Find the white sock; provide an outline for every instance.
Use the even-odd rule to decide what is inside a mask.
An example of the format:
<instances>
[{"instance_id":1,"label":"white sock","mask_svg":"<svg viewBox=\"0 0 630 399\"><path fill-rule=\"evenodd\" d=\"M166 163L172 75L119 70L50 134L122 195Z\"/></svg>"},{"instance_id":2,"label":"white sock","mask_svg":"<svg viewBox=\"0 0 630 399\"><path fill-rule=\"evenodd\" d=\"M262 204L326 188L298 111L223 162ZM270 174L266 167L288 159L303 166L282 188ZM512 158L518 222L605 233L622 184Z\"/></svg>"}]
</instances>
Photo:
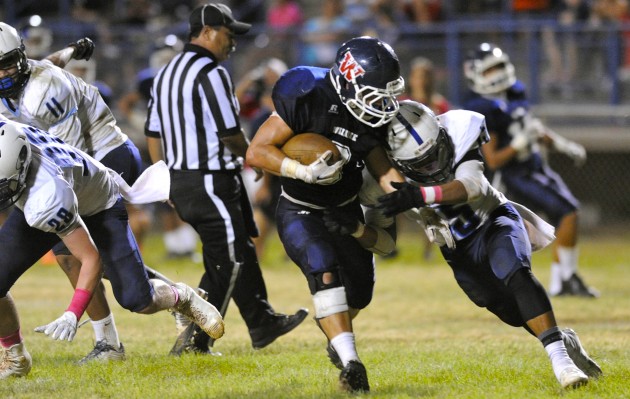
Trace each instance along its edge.
<instances>
[{"instance_id":1,"label":"white sock","mask_svg":"<svg viewBox=\"0 0 630 399\"><path fill-rule=\"evenodd\" d=\"M111 312L108 316L103 319L97 321L91 320L92 325L95 333L95 337L96 341L104 341L113 347L117 349L120 347L120 343L118 333L115 325L114 318L113 314Z\"/></svg>"},{"instance_id":2,"label":"white sock","mask_svg":"<svg viewBox=\"0 0 630 399\"><path fill-rule=\"evenodd\" d=\"M553 370L558 380L562 371L570 366L575 366L575 365L568 355L563 341L559 340L548 344L545 348L551 361Z\"/></svg>"},{"instance_id":3,"label":"white sock","mask_svg":"<svg viewBox=\"0 0 630 399\"><path fill-rule=\"evenodd\" d=\"M177 247L173 249L175 253L187 253L196 251L198 237L197 233L191 225L187 224L183 224L174 231L177 237Z\"/></svg>"},{"instance_id":4,"label":"white sock","mask_svg":"<svg viewBox=\"0 0 630 399\"><path fill-rule=\"evenodd\" d=\"M331 344L339 356L344 368L350 360L359 360L355 344L355 335L351 332L344 332L339 334L330 340Z\"/></svg>"},{"instance_id":5,"label":"white sock","mask_svg":"<svg viewBox=\"0 0 630 399\"><path fill-rule=\"evenodd\" d=\"M562 280L568 280L573 274L577 272L578 251L577 247L565 247L557 246L557 252L562 273Z\"/></svg>"},{"instance_id":6,"label":"white sock","mask_svg":"<svg viewBox=\"0 0 630 399\"><path fill-rule=\"evenodd\" d=\"M552 295L556 295L561 291L562 287L562 273L561 267L559 263L554 262L551 266L550 272L550 276L549 293Z\"/></svg>"}]
</instances>

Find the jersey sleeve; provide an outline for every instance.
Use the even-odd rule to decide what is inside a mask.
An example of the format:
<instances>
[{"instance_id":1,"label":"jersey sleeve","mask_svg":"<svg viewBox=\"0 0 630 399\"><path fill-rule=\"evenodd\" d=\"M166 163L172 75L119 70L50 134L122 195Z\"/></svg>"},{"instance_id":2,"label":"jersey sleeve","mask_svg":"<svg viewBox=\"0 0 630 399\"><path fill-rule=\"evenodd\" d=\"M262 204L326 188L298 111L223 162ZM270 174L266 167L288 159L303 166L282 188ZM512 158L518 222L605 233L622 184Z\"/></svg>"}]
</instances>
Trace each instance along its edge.
<instances>
[{"instance_id":1,"label":"jersey sleeve","mask_svg":"<svg viewBox=\"0 0 630 399\"><path fill-rule=\"evenodd\" d=\"M74 192L67 182L60 178L55 178L39 188L35 193L30 193L29 197L24 207L24 212L27 223L32 227L43 231L53 233L58 235L62 238L73 231L80 225L81 221L78 210L78 202Z\"/></svg>"},{"instance_id":2,"label":"jersey sleeve","mask_svg":"<svg viewBox=\"0 0 630 399\"><path fill-rule=\"evenodd\" d=\"M310 108L306 100L317 96L308 95L315 90L316 84L316 78L311 69L306 67L297 67L288 71L278 80L273 89L272 94L273 102L277 113L294 132L305 132L306 128L306 123L311 119Z\"/></svg>"}]
</instances>

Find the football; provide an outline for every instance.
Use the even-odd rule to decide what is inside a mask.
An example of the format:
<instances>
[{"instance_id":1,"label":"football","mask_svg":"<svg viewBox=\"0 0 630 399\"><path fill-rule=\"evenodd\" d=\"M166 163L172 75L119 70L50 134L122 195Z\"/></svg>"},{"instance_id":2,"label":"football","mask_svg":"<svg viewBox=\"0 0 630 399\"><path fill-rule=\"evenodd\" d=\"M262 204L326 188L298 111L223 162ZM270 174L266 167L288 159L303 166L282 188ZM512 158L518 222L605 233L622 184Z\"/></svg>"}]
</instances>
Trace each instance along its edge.
<instances>
[{"instance_id":1,"label":"football","mask_svg":"<svg viewBox=\"0 0 630 399\"><path fill-rule=\"evenodd\" d=\"M304 165L308 165L315 161L324 153L329 150L333 153L332 157L328 160L328 164L331 165L341 159L341 155L336 145L329 139L322 135L314 133L302 133L294 136L285 143L281 149L288 157L297 161Z\"/></svg>"}]
</instances>

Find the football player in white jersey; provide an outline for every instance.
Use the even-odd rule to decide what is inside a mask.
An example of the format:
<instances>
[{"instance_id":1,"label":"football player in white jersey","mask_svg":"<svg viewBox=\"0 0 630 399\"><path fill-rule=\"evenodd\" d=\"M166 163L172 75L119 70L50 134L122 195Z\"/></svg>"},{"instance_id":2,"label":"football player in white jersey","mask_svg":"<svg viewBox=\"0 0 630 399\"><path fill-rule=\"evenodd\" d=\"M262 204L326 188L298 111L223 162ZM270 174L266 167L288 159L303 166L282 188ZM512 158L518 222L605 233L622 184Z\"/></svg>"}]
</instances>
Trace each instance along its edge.
<instances>
[{"instance_id":1,"label":"football player in white jersey","mask_svg":"<svg viewBox=\"0 0 630 399\"><path fill-rule=\"evenodd\" d=\"M31 367L31 359L22 340L17 312L9 291L18 278L59 241L63 241L81 264L74 294L70 305L61 317L48 324L34 329L55 339L71 341L76 333L77 325L101 279L103 272L109 276L115 297L122 307L134 312L148 314L171 308L187 316L216 340L223 335L223 321L217 309L198 295L192 288L182 283L168 284L161 280L148 278L137 245L131 234L122 197L129 192L129 186L111 170L85 153L66 144L58 138L34 127L0 119L0 209L15 204L0 232L0 253L12 255L0 258L0 344L5 352L0 365L0 378L27 375ZM165 191L159 199L166 200L169 194ZM127 267L118 267L122 263Z\"/></svg>"},{"instance_id":2,"label":"football player in white jersey","mask_svg":"<svg viewBox=\"0 0 630 399\"><path fill-rule=\"evenodd\" d=\"M479 149L488 139L483 115L474 112L457 110L437 116L427 107L417 102L403 101L399 113L390 125L388 139L392 161L411 183L393 183L399 191L379 197L375 207L382 211L384 217L392 217L404 211L415 211L418 221L424 228L430 240L438 244L445 259L453 270L456 281L474 303L489 310L509 325L523 328L542 342L549 355L555 374L563 388L576 387L587 383L589 377L596 377L602 374L600 367L586 354L573 330L558 328L547 293L531 272L531 251L546 246L553 238L553 228L522 206L509 202L505 196L490 185L483 173L483 160ZM375 230L370 226L363 226L355 221L343 221L346 234L357 234L358 229L364 232ZM376 188L364 186L362 190L372 190L372 199ZM368 233L364 233L357 239L362 240Z\"/></svg>"},{"instance_id":3,"label":"football player in white jersey","mask_svg":"<svg viewBox=\"0 0 630 399\"><path fill-rule=\"evenodd\" d=\"M0 21L0 114L11 120L35 126L60 138L66 143L82 150L120 174L130 186L142 172L143 167L138 149L119 128L113 115L96 88L62 69L71 59L89 59L95 47L89 38L82 39L40 61L28 59L19 33L9 25ZM113 317L105 296L105 287L101 284L94 294L87 311L95 333L95 347L81 362L93 360L124 360L124 348L121 344ZM52 249L59 263L71 282L75 285L80 264L61 243ZM155 276L155 272L149 269L149 275Z\"/></svg>"}]
</instances>

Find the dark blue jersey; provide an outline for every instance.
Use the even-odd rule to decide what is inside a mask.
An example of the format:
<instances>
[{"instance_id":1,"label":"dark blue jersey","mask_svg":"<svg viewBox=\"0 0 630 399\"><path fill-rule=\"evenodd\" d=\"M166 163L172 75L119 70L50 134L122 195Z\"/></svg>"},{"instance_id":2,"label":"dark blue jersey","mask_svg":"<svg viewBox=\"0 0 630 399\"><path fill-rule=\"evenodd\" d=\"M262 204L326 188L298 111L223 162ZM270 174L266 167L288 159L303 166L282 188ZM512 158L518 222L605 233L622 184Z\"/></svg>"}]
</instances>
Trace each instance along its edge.
<instances>
[{"instance_id":1,"label":"dark blue jersey","mask_svg":"<svg viewBox=\"0 0 630 399\"><path fill-rule=\"evenodd\" d=\"M333 87L329 77L329 69L313 67L296 67L286 72L274 86L272 96L277 113L296 134L305 133L317 133L325 136L335 142L346 162L343 168L341 181L331 185L308 184L300 180L287 178L281 179L284 192L294 199L319 206L335 206L346 202L357 195L362 184L362 171L365 157L377 146L384 145L387 134L387 126L372 128L362 123L349 113Z\"/></svg>"},{"instance_id":2,"label":"dark blue jersey","mask_svg":"<svg viewBox=\"0 0 630 399\"><path fill-rule=\"evenodd\" d=\"M475 93L471 93L471 97L464 103L464 109L475 111L484 115L488 132L496 134L498 141L498 149L504 148L510 144L514 134L521 131L524 127L525 119L530 117L530 106L526 96L525 85L520 81L516 81L506 92L504 97L485 97ZM502 168L504 172L529 170L538 169L542 166L542 159L536 145L528 157L524 159L513 158L509 163Z\"/></svg>"}]
</instances>

